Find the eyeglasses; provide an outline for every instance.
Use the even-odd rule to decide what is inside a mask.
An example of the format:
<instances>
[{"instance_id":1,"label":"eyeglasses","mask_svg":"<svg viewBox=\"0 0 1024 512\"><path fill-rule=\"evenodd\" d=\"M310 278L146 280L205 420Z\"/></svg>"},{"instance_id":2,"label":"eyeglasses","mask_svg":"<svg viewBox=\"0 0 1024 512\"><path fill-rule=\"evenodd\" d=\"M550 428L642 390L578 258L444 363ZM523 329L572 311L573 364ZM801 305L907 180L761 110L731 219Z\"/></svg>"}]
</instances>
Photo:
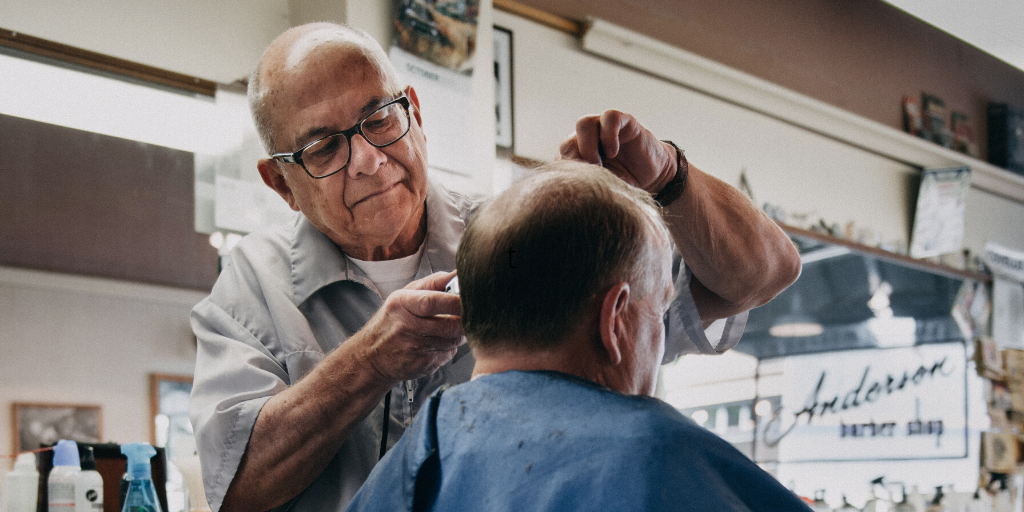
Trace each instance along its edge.
<instances>
[{"instance_id":1,"label":"eyeglasses","mask_svg":"<svg viewBox=\"0 0 1024 512\"><path fill-rule=\"evenodd\" d=\"M284 162L298 164L314 179L326 178L342 170L349 163L351 155L351 138L359 134L370 144L378 148L385 147L396 142L410 130L409 103L408 97L402 96L380 107L362 119L352 128L327 136L310 143L293 153L276 153L269 156Z\"/></svg>"}]
</instances>

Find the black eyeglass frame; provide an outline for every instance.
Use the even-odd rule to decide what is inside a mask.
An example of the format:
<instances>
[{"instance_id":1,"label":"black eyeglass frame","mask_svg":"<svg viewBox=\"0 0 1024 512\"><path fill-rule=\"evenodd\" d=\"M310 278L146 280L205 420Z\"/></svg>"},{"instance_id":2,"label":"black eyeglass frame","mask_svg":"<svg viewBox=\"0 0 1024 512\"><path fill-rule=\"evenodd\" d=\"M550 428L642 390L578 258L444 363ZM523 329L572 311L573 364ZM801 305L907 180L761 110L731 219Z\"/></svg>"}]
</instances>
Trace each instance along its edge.
<instances>
[{"instance_id":1,"label":"black eyeglass frame","mask_svg":"<svg viewBox=\"0 0 1024 512\"><path fill-rule=\"evenodd\" d=\"M291 163L300 165L309 177L316 179L323 179L338 173L345 169L350 162L352 147L352 137L357 134L361 136L371 145L378 148L386 147L402 139L411 128L410 107L410 102L407 96L403 95L382 105L361 119L352 127L346 130L330 134L308 143L297 151L271 154L271 159L278 159L286 163ZM314 176L306 167L302 160L302 153L307 149L324 140L339 135L345 136L348 143L348 155L345 165L335 171L319 176ZM396 103L402 106L407 119L407 125L405 131L393 141L386 144L378 145L369 140L362 132L362 124L373 115Z\"/></svg>"}]
</instances>

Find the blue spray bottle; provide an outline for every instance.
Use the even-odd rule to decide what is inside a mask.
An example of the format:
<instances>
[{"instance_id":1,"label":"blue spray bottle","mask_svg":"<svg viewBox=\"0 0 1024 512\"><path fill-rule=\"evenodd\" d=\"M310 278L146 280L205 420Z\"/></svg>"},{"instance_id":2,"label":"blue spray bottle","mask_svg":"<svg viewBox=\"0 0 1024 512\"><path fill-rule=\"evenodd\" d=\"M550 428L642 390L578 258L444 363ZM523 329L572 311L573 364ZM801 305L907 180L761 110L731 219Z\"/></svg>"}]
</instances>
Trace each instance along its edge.
<instances>
[{"instance_id":1,"label":"blue spray bottle","mask_svg":"<svg viewBox=\"0 0 1024 512\"><path fill-rule=\"evenodd\" d=\"M124 501L122 512L162 512L152 480L150 459L157 453L154 447L147 443L134 443L121 446L121 451L127 458L127 476L129 480L128 489Z\"/></svg>"}]
</instances>

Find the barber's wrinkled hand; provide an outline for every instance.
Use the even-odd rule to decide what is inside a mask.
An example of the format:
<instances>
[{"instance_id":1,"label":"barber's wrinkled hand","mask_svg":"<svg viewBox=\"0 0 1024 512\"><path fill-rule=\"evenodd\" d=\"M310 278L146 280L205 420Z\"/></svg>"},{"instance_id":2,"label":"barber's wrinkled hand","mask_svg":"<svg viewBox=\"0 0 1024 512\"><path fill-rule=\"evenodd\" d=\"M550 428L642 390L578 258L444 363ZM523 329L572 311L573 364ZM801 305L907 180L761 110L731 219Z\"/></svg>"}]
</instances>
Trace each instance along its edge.
<instances>
[{"instance_id":1,"label":"barber's wrinkled hand","mask_svg":"<svg viewBox=\"0 0 1024 512\"><path fill-rule=\"evenodd\" d=\"M443 291L448 281L456 275L453 271L433 274L392 293L364 328L369 346L364 349L364 355L371 366L384 377L395 381L412 379L431 374L454 357L458 348L465 340L461 326L461 304L459 296Z\"/></svg>"},{"instance_id":2,"label":"barber's wrinkled hand","mask_svg":"<svg viewBox=\"0 0 1024 512\"><path fill-rule=\"evenodd\" d=\"M626 182L652 193L658 193L676 175L676 156L674 148L658 139L655 135L641 125L632 115L614 110L607 110L601 114L586 116L577 121L575 132L559 146L560 158L586 161L607 168Z\"/></svg>"}]
</instances>

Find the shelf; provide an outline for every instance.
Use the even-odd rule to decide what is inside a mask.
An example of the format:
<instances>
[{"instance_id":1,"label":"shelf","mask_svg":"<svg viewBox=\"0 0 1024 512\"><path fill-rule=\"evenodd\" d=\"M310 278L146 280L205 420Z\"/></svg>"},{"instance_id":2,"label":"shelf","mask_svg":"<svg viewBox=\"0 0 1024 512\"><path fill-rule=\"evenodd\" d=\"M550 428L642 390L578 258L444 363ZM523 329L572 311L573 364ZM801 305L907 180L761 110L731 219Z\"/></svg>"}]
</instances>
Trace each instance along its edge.
<instances>
[{"instance_id":1,"label":"shelf","mask_svg":"<svg viewBox=\"0 0 1024 512\"><path fill-rule=\"evenodd\" d=\"M992 276L977 272L969 271L910 257L902 254L887 251L848 240L806 229L796 227L781 223L777 223L789 235L812 239L821 242L844 247L883 260L921 270L942 275L953 278L966 279L983 282L992 282Z\"/></svg>"}]
</instances>

